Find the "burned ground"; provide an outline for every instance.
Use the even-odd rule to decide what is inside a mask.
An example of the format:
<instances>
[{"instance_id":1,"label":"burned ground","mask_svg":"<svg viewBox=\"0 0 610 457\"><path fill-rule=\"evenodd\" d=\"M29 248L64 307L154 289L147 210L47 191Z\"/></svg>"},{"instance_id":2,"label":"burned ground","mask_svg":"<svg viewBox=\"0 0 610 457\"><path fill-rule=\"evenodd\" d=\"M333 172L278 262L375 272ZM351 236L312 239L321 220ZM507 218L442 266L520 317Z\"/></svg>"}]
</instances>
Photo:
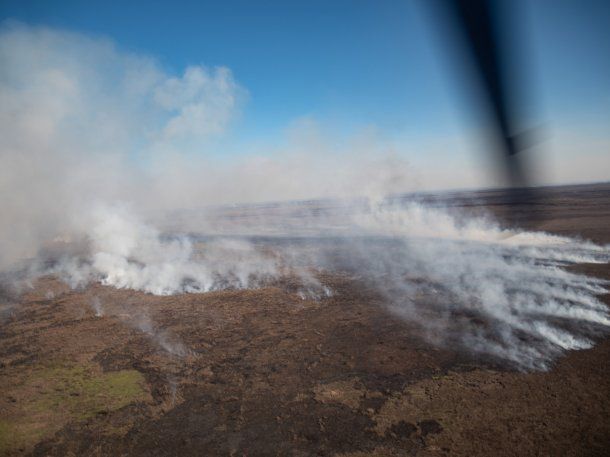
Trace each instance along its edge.
<instances>
[{"instance_id":1,"label":"burned ground","mask_svg":"<svg viewBox=\"0 0 610 457\"><path fill-rule=\"evenodd\" d=\"M374 291L340 274L321 277L336 293L319 300L301 299L289 282L254 290L222 291L161 297L94 284L74 291L53 276L41 278L20 296L5 294L0 339L0 451L8 455L339 455L343 456L456 455L607 455L610 450L610 340L601 337L593 349L568 353L547 372L524 373L490 359L447 346L434 347L423 338L419 327L395 316ZM513 208L525 227L590 238L599 243L610 243L610 186L550 191L532 207ZM487 196L479 196L475 203L501 216L509 209ZM578 269L610 280L609 265L580 265Z\"/></svg>"}]
</instances>

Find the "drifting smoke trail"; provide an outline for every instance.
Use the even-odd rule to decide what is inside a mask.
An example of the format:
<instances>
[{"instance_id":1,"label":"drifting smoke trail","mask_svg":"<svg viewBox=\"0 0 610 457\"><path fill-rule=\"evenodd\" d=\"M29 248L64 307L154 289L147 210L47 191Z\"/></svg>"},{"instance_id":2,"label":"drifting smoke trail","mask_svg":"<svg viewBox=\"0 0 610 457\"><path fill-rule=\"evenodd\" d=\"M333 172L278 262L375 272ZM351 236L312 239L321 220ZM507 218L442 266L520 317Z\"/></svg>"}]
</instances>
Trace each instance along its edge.
<instances>
[{"instance_id":1,"label":"drifting smoke trail","mask_svg":"<svg viewBox=\"0 0 610 457\"><path fill-rule=\"evenodd\" d=\"M190 350L174 337L173 337L166 331L156 328L148 315L144 314L129 319L128 322L135 326L139 330L146 334L150 338L164 351L171 356L182 358L192 353Z\"/></svg>"},{"instance_id":2,"label":"drifting smoke trail","mask_svg":"<svg viewBox=\"0 0 610 457\"><path fill-rule=\"evenodd\" d=\"M610 327L608 309L596 296L607 292L608 281L568 272L561 267L577 263L609 263L610 249L567 238L532 232L510 232L480 219L467 219L460 224L445 212L415 204L402 208L389 206L376 208L359 217L364 230L373 235L392 233L392 246L383 248L370 243L362 244L348 255L350 263L368 274L366 280L379 286L395 311L407 319L417 321L427 330L431 340L441 344L457 343L468 349L497 356L526 369L547 369L551 361L563 351L592 347L592 339Z\"/></svg>"},{"instance_id":3,"label":"drifting smoke trail","mask_svg":"<svg viewBox=\"0 0 610 457\"><path fill-rule=\"evenodd\" d=\"M254 244L247 239L210 239L198 247L190 237L164 237L150 226L140 223L120 208L106 208L97 212L98 221L89 235L89 255L79 261L69 257L54 267L72 285L95 280L114 287L129 288L161 295L216 290L260 287L294 273L303 285L300 294L305 298L317 299L334 293L316 279L316 272L343 273L376 289L385 299L389 307L400 316L421 326L432 343L458 345L466 349L495 356L524 369L547 369L552 361L564 351L590 348L594 339L610 327L608 309L596 296L607 292L607 281L567 271L564 267L579 263L609 263L610 250L594 244L538 232L504 230L485 219L457 219L444 210L418 204L394 205L382 204L355 207L302 221L308 232L324 233L326 227L343 227L342 232L335 230L332 244L320 236L304 238L304 243L279 242L287 236L303 235L295 231L265 239L264 246Z\"/></svg>"}]
</instances>

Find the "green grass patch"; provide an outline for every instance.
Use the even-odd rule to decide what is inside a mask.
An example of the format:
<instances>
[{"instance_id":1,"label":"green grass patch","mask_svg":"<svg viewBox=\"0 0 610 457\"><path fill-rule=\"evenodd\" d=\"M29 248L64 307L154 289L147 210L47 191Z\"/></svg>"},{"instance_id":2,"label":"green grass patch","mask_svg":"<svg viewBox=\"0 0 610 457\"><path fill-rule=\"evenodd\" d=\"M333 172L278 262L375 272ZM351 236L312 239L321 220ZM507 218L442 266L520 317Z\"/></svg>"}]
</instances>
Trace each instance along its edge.
<instances>
[{"instance_id":1,"label":"green grass patch","mask_svg":"<svg viewBox=\"0 0 610 457\"><path fill-rule=\"evenodd\" d=\"M36 368L27 378L24 383L11 389L12 397L17 398L16 411L9 417L0 417L0 452L4 453L12 449L27 448L56 432L69 422L86 420L100 413L108 413L137 401L143 401L149 398L143 375L135 370L125 370L105 373L95 370L93 366L55 365Z\"/></svg>"},{"instance_id":2,"label":"green grass patch","mask_svg":"<svg viewBox=\"0 0 610 457\"><path fill-rule=\"evenodd\" d=\"M39 391L35 399L28 404L26 410L33 413L40 413L60 410L77 419L86 419L100 412L116 410L134 401L143 399L145 393L143 389L144 381L142 374L134 370L127 370L96 374L81 365L67 368L49 368L44 370L31 381L30 387Z\"/></svg>"}]
</instances>

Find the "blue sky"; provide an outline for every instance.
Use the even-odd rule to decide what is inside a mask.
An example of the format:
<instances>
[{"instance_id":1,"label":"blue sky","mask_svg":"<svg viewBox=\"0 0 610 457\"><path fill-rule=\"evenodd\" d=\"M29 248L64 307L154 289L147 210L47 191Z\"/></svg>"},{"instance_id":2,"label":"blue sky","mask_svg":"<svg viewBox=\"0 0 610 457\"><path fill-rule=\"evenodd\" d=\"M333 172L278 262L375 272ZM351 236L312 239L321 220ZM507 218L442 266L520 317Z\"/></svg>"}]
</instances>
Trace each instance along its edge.
<instances>
[{"instance_id":1,"label":"blue sky","mask_svg":"<svg viewBox=\"0 0 610 457\"><path fill-rule=\"evenodd\" d=\"M43 25L111 38L123 49L154 56L171 72L178 74L188 65L225 66L232 70L235 78L248 92L248 100L233 135L244 140L267 140L275 137L293 121L302 117L312 117L329 129L347 133L371 125L388 138L432 138L456 135L476 126L465 99L457 90L462 80L439 47L441 41L423 1L233 1L197 1L175 2L145 1L53 1L3 0L0 7L0 17L35 25ZM610 1L537 0L523 4L525 34L519 37L527 42L526 54L534 64L526 66L531 85L527 101L535 114L535 121L597 137L607 135L604 131L610 120Z\"/></svg>"}]
</instances>

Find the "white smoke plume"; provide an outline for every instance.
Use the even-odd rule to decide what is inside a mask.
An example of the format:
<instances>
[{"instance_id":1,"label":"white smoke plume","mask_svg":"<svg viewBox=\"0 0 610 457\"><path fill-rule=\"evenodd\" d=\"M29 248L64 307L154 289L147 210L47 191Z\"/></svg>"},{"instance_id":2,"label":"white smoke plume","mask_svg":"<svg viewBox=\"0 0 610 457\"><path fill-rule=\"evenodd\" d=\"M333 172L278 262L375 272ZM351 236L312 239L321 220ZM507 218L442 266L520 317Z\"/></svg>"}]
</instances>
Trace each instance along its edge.
<instances>
[{"instance_id":1,"label":"white smoke plume","mask_svg":"<svg viewBox=\"0 0 610 457\"><path fill-rule=\"evenodd\" d=\"M237 112L242 92L227 68L208 69L198 66L188 67L181 77L166 74L154 60L118 51L111 42L66 32L8 23L0 27L0 149L1 153L0 190L5 197L1 203L0 237L3 241L0 265L4 266L20 258L33 255L49 239L56 235L83 228L80 220L96 202L135 201L140 209L150 209L155 198L142 189L150 188L153 172L146 173L146 167L159 166L180 148L196 141L204 142L222 132Z\"/></svg>"},{"instance_id":2,"label":"white smoke plume","mask_svg":"<svg viewBox=\"0 0 610 457\"><path fill-rule=\"evenodd\" d=\"M32 257L52 239L69 235L73 238L89 231L87 224L98 207L128 205L142 220L165 211L233 203L300 199L336 195L350 196L367 181L368 193L403 189L406 180L405 164L391 147L377 142L374 133L365 132L345 141L337 152L313 121L302 119L290 128L285 139L263 150L226 151L220 137L238 115L248 92L234 80L230 69L191 66L181 75L171 74L152 58L122 51L109 40L59 30L4 22L0 27L0 191L5 198L0 200L0 241L0 269L24 258ZM377 174L383 178L368 179Z\"/></svg>"},{"instance_id":3,"label":"white smoke plume","mask_svg":"<svg viewBox=\"0 0 610 457\"><path fill-rule=\"evenodd\" d=\"M104 312L101 300L97 297L93 297L90 303L96 317L100 317L104 316Z\"/></svg>"},{"instance_id":4,"label":"white smoke plume","mask_svg":"<svg viewBox=\"0 0 610 457\"><path fill-rule=\"evenodd\" d=\"M114 207L101 207L93 211L89 226L85 258L77 259L70 257L60 262L54 269L74 286L98 279L103 285L140 290L159 295L166 295L181 292L204 292L217 289L254 287L268 279L277 276L279 267L273 257L258 252L248 243L237 240L219 240L207 243L195 252L192 240L184 236L164 237L154 227L142 223L128 212L126 208Z\"/></svg>"},{"instance_id":5,"label":"white smoke plume","mask_svg":"<svg viewBox=\"0 0 610 457\"><path fill-rule=\"evenodd\" d=\"M0 26L0 194L0 270L10 269L22 260L39 257L38 272L55 272L75 287L92 281L161 295L263 286L289 276L298 278L303 298L322 298L335 293L317 279L320 272L342 272L378 291L394 312L421 325L433 344L454 344L506 360L523 369L545 369L565 350L588 348L610 325L607 307L596 298L608 288L604 281L566 271L569 264L610 261L609 248L542 233L506 231L486 219L458 217L447 211L417 203L390 204L383 196L412 188L416 183L399 153L367 132L343 143L338 153L308 121L302 121L297 134L267 154L237 154L231 161L214 158L222 144L219 139L238 115L246 94L226 68L189 67L180 75L171 74L153 59L122 51L109 41L68 32L15 24ZM333 196L353 198L296 205L225 206L230 204ZM172 350L163 333L145 325L140 329L158 336L160 345ZM370 197L368 201L353 199L363 195Z\"/></svg>"},{"instance_id":6,"label":"white smoke plume","mask_svg":"<svg viewBox=\"0 0 610 457\"><path fill-rule=\"evenodd\" d=\"M197 246L197 236L164 237L151 227L142 225L116 210L104 214L94 226L88 263L74 264L61 262L56 270L71 282L98 280L107 285L161 294L200 292L219 289L260 287L295 272L303 285L300 293L303 298L318 299L335 293L315 278L316 272L347 273L353 281L375 288L385 299L390 309L406 319L419 323L432 343L456 345L506 360L523 369L547 369L552 361L564 351L590 348L596 337L606 332L610 326L609 310L596 296L607 292L608 282L567 271L564 267L579 263L609 263L610 249L594 244L543 233L505 230L486 219L468 218L460 221L445 210L424 206L418 203L379 203L371 205L358 204L315 217L301 214L297 219L307 223L301 229L285 224L283 234L264 238L263 247L241 239L211 238ZM300 244L284 240L287 235L298 238ZM322 233L331 233L333 243L328 243ZM241 235L248 235L246 222ZM266 232L259 224L255 230Z\"/></svg>"},{"instance_id":7,"label":"white smoke plume","mask_svg":"<svg viewBox=\"0 0 610 457\"><path fill-rule=\"evenodd\" d=\"M568 272L563 267L578 263L609 263L610 249L593 244L543 233L504 230L484 219L468 219L460 223L444 211L413 204L401 207L392 206L378 207L359 217L363 231L374 236L391 234L390 243L362 243L359 250L350 249L349 257L356 255L358 259L349 261L367 274L365 280L379 285L394 310L409 319L418 321L426 328L431 339L441 343L454 342L476 351L493 355L512 362L521 368L547 369L552 360L564 350L583 349L593 346L592 338L606 332L610 326L610 317L607 306L597 299L597 295L607 293L608 281Z\"/></svg>"}]
</instances>

